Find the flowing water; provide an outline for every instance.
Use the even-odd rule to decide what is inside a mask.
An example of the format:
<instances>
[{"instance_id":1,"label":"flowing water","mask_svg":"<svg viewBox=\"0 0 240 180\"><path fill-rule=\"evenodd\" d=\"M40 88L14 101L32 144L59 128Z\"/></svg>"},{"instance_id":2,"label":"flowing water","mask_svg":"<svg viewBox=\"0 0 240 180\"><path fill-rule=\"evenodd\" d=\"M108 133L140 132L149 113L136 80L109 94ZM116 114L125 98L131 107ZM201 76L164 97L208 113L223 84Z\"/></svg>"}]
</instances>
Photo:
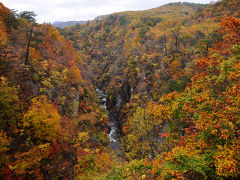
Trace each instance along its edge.
<instances>
[{"instance_id":1,"label":"flowing water","mask_svg":"<svg viewBox=\"0 0 240 180\"><path fill-rule=\"evenodd\" d=\"M96 87L96 91L98 95L101 100L101 104L103 104L105 109L108 114L109 119L109 123L108 125L110 130L109 133L109 137L111 149L113 150L114 154L118 156L119 157L123 157L124 155L119 142L118 138L120 135L120 131L119 124L114 117L114 116L109 113L107 109L107 95L103 93L104 92L97 88Z\"/></svg>"}]
</instances>

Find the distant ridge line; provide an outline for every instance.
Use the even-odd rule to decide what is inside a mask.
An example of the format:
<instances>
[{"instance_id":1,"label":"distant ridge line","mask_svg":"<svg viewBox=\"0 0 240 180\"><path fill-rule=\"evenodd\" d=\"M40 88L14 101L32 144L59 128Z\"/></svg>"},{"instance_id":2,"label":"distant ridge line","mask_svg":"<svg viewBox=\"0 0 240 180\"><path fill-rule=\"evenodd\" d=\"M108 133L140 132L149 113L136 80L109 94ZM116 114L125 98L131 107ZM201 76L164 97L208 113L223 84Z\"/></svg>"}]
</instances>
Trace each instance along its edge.
<instances>
[{"instance_id":1,"label":"distant ridge line","mask_svg":"<svg viewBox=\"0 0 240 180\"><path fill-rule=\"evenodd\" d=\"M88 21L56 21L53 23L52 24L54 27L63 28L70 26L72 26L78 24L83 24L87 22Z\"/></svg>"}]
</instances>

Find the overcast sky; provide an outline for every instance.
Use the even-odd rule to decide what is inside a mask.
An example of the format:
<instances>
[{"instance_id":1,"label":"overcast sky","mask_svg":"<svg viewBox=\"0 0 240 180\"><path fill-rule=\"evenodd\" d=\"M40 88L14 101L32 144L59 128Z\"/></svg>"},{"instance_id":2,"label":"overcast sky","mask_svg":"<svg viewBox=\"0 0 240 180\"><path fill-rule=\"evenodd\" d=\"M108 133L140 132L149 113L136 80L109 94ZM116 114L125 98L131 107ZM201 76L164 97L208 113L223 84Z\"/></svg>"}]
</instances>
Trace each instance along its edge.
<instances>
[{"instance_id":1,"label":"overcast sky","mask_svg":"<svg viewBox=\"0 0 240 180\"><path fill-rule=\"evenodd\" d=\"M100 15L104 15L116 12L132 10L141 10L153 8L167 3L174 2L178 2L182 0L0 0L7 8L18 10L18 12L27 10L28 11L34 11L38 15L36 18L39 23L48 22L60 21L83 20L91 20ZM187 0L183 2L207 3L213 0Z\"/></svg>"}]
</instances>

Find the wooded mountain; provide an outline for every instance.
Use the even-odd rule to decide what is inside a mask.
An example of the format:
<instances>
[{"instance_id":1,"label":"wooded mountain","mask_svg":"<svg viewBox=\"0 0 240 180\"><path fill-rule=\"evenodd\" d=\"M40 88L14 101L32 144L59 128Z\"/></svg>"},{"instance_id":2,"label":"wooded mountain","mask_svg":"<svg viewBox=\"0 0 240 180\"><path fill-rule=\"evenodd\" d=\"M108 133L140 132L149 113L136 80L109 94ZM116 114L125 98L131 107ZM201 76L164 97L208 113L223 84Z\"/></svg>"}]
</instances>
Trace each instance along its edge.
<instances>
[{"instance_id":1,"label":"wooded mountain","mask_svg":"<svg viewBox=\"0 0 240 180\"><path fill-rule=\"evenodd\" d=\"M55 27L62 28L74 25L78 24L82 24L88 22L86 21L65 21L67 22L60 21L56 21L51 24Z\"/></svg>"},{"instance_id":2,"label":"wooded mountain","mask_svg":"<svg viewBox=\"0 0 240 180\"><path fill-rule=\"evenodd\" d=\"M236 0L222 0L212 4L172 3L148 10L123 12L100 16L91 21L57 30L49 24L36 24L33 12L14 13L0 3L0 139L0 175L2 179L170 179L240 179L240 29L240 2ZM115 139L109 142L108 132Z\"/></svg>"}]
</instances>

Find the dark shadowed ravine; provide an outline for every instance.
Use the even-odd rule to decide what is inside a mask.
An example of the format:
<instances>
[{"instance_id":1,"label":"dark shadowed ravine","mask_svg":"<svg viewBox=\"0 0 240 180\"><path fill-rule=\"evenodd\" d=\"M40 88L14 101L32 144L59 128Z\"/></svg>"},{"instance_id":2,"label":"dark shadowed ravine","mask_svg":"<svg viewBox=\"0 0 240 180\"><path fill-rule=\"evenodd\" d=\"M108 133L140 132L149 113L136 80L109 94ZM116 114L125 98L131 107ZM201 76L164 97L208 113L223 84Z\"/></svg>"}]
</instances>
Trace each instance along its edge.
<instances>
[{"instance_id":1,"label":"dark shadowed ravine","mask_svg":"<svg viewBox=\"0 0 240 180\"><path fill-rule=\"evenodd\" d=\"M96 91L99 97L100 101L101 104L104 105L105 110L108 115L109 119L108 128L109 126L109 134L110 146L114 154L118 157L124 158L124 154L121 148L121 147L120 143L118 139L120 136L120 131L119 124L116 120L113 115L110 114L107 108L107 95L103 93L104 92L97 88L96 87Z\"/></svg>"}]
</instances>

